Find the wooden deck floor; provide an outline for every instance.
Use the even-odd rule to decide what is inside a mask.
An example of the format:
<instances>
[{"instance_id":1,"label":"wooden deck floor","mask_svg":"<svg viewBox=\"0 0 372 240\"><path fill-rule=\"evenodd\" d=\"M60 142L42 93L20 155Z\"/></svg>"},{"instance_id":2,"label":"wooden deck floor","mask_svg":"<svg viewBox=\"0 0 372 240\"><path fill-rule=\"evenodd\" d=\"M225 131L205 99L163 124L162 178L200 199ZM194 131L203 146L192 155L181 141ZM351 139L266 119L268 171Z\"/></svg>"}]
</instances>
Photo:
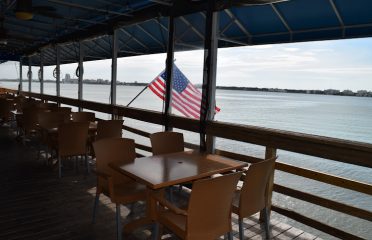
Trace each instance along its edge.
<instances>
[{"instance_id":1,"label":"wooden deck floor","mask_svg":"<svg viewBox=\"0 0 372 240\"><path fill-rule=\"evenodd\" d=\"M25 239L31 240L60 239L98 240L115 239L115 208L108 198L102 197L99 206L96 224L91 224L91 218L96 180L93 175L85 177L82 170L79 175L72 170L65 170L65 175L61 180L57 178L56 170L46 166L43 160L37 160L37 148L31 143L24 146L16 141L14 133L8 127L0 126L0 178L1 184L0 207L0 239L8 240ZM301 240L320 239L315 236L281 222L272 219L271 224L272 235L274 239L296 239ZM245 220L245 235L247 239L264 239L263 227L258 221L256 216ZM135 204L134 212L128 216L129 211L127 207L122 207L122 217L124 223L143 213L145 208L144 203ZM149 239L151 235L150 226L145 226L133 232L130 236L124 235L125 239ZM236 216L233 216L234 239L238 239L237 234L238 229ZM173 235L166 234L162 239L176 239ZM183 195L175 196L182 199Z\"/></svg>"}]
</instances>

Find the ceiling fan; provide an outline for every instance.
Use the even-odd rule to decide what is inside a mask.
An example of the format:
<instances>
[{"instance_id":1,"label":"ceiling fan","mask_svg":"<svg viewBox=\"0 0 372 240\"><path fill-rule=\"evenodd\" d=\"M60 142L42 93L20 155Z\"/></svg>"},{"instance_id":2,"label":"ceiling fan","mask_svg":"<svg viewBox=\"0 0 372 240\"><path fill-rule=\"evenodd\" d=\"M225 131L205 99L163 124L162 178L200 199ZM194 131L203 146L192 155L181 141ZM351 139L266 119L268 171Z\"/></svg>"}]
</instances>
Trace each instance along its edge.
<instances>
[{"instance_id":1,"label":"ceiling fan","mask_svg":"<svg viewBox=\"0 0 372 240\"><path fill-rule=\"evenodd\" d=\"M57 10L54 7L45 5L33 6L32 0L17 0L16 5L15 12L16 18L23 20L28 20L32 19L35 15L40 15L53 18L60 16L54 12Z\"/></svg>"},{"instance_id":2,"label":"ceiling fan","mask_svg":"<svg viewBox=\"0 0 372 240\"><path fill-rule=\"evenodd\" d=\"M232 0L231 2L236 4L239 5L259 5L275 3L288 1L290 0Z\"/></svg>"},{"instance_id":3,"label":"ceiling fan","mask_svg":"<svg viewBox=\"0 0 372 240\"><path fill-rule=\"evenodd\" d=\"M4 17L0 15L0 45L7 45L9 41L15 42L28 43L33 42L31 39L19 36L11 35L9 34L7 29L5 29L4 24Z\"/></svg>"},{"instance_id":4,"label":"ceiling fan","mask_svg":"<svg viewBox=\"0 0 372 240\"><path fill-rule=\"evenodd\" d=\"M219 9L228 8L234 6L248 6L261 5L277 3L282 2L291 1L289 0L219 0L221 1L216 1L217 3L216 5L218 10Z\"/></svg>"}]
</instances>

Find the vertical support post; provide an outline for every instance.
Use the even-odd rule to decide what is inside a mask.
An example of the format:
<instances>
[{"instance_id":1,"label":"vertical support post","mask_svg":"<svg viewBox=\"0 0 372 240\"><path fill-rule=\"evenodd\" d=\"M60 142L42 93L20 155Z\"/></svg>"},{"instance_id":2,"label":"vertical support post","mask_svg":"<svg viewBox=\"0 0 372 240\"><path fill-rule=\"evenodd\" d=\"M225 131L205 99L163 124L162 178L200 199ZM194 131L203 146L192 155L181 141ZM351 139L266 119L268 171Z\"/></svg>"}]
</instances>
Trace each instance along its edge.
<instances>
[{"instance_id":1,"label":"vertical support post","mask_svg":"<svg viewBox=\"0 0 372 240\"><path fill-rule=\"evenodd\" d=\"M43 55L41 51L40 53L40 68L39 77L38 75L40 82L40 94L43 94L44 92L44 76L43 61Z\"/></svg>"},{"instance_id":2,"label":"vertical support post","mask_svg":"<svg viewBox=\"0 0 372 240\"><path fill-rule=\"evenodd\" d=\"M206 126L207 122L214 119L215 111L215 103L216 81L217 58L218 40L217 36L218 20L218 13L214 11L214 0L208 0L208 7L206 15L205 42L204 56L203 79L202 100L200 112L200 151L206 151L209 153L213 153L215 149L215 140L214 136L206 136Z\"/></svg>"},{"instance_id":3,"label":"vertical support post","mask_svg":"<svg viewBox=\"0 0 372 240\"><path fill-rule=\"evenodd\" d=\"M83 43L81 40L79 43L79 62L78 64L79 68L78 85L78 100L83 100L83 77L84 71L83 67L84 55ZM81 106L79 106L79 111L81 111L83 110Z\"/></svg>"},{"instance_id":4,"label":"vertical support post","mask_svg":"<svg viewBox=\"0 0 372 240\"><path fill-rule=\"evenodd\" d=\"M19 61L19 79L20 77L19 82L19 86L18 90L21 91L23 90L23 84L22 80L23 82L23 78L22 74L23 76L22 67L22 56Z\"/></svg>"},{"instance_id":5,"label":"vertical support post","mask_svg":"<svg viewBox=\"0 0 372 240\"><path fill-rule=\"evenodd\" d=\"M271 212L272 198L272 194L274 181L274 177L275 167L274 167L271 172L266 188L266 192L265 193L267 204L268 215L269 217ZM277 149L269 147L266 147L265 154L265 159L269 159L275 157L277 154ZM265 218L265 214L264 210L260 212L260 218L259 216L260 221L263 221Z\"/></svg>"},{"instance_id":6,"label":"vertical support post","mask_svg":"<svg viewBox=\"0 0 372 240\"><path fill-rule=\"evenodd\" d=\"M55 70L56 86L56 96L60 97L60 49L57 45L56 47L56 66ZM58 100L58 104L60 104L59 102Z\"/></svg>"},{"instance_id":7,"label":"vertical support post","mask_svg":"<svg viewBox=\"0 0 372 240\"><path fill-rule=\"evenodd\" d=\"M169 116L171 112L172 91L173 85L173 73L174 51L174 35L175 23L174 18L173 16L169 16L168 31L168 44L167 49L166 70L166 84L165 103L164 112L165 116L165 120L164 124L165 128L165 131L171 131L172 129L169 125Z\"/></svg>"},{"instance_id":8,"label":"vertical support post","mask_svg":"<svg viewBox=\"0 0 372 240\"><path fill-rule=\"evenodd\" d=\"M29 59L28 74L27 72L28 79L28 83L29 83L28 87L28 91L31 92L32 75L31 64L31 59L29 56L28 61Z\"/></svg>"},{"instance_id":9,"label":"vertical support post","mask_svg":"<svg viewBox=\"0 0 372 240\"><path fill-rule=\"evenodd\" d=\"M111 92L110 99L111 105L116 105L116 101L117 81L117 64L118 44L118 31L116 28L114 31L113 29L112 40L112 56L111 75ZM116 114L112 113L112 119L116 119Z\"/></svg>"}]
</instances>

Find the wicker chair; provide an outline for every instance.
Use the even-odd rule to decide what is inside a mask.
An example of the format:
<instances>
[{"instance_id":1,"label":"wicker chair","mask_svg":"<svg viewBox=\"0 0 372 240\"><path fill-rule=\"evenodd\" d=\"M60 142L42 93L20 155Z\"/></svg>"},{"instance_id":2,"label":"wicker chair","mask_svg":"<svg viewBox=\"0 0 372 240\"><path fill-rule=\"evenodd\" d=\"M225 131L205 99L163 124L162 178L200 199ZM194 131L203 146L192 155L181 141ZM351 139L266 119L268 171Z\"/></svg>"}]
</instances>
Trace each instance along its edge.
<instances>
[{"instance_id":1,"label":"wicker chair","mask_svg":"<svg viewBox=\"0 0 372 240\"><path fill-rule=\"evenodd\" d=\"M120 208L120 204L127 204L142 200L146 200L146 187L119 173L112 169L108 165L109 163L124 164L134 161L135 157L136 157L134 140L122 138L106 138L93 143L94 150L96 154L96 162L97 166L95 172L97 175L97 183L96 194L93 211L93 223L95 222L96 210L98 206L99 198L101 193L109 197L116 206L117 236L117 239L122 239L122 230Z\"/></svg>"},{"instance_id":2,"label":"wicker chair","mask_svg":"<svg viewBox=\"0 0 372 240\"><path fill-rule=\"evenodd\" d=\"M57 148L58 156L58 160L59 178L63 177L62 176L62 160L68 157L77 156L85 156L86 172L89 173L89 165L87 155L87 144L88 134L89 122L72 122L70 123L61 124L58 128L58 150Z\"/></svg>"},{"instance_id":3,"label":"wicker chair","mask_svg":"<svg viewBox=\"0 0 372 240\"><path fill-rule=\"evenodd\" d=\"M73 122L91 122L95 121L95 113L91 112L72 112L71 114L71 118Z\"/></svg>"},{"instance_id":4,"label":"wicker chair","mask_svg":"<svg viewBox=\"0 0 372 240\"><path fill-rule=\"evenodd\" d=\"M244 236L243 219L252 215L264 209L266 238L269 239L270 237L269 224L269 215L268 215L266 190L268 183L269 178L272 173L274 169L275 161L278 157L274 157L257 163L251 164L244 177L244 182L242 188L236 192L234 198L232 211L239 216L239 236L240 240L242 240Z\"/></svg>"},{"instance_id":5,"label":"wicker chair","mask_svg":"<svg viewBox=\"0 0 372 240\"><path fill-rule=\"evenodd\" d=\"M204 179L194 182L187 210L180 209L168 201L159 194L155 194L155 199L166 208L159 210L157 214L157 219L158 223L155 230L154 239L158 239L159 224L169 229L182 239L191 240L209 240L216 239L223 235L227 234L229 240L232 240L231 211L231 206L235 189L238 181L242 174L241 172L237 172L213 178Z\"/></svg>"},{"instance_id":6,"label":"wicker chair","mask_svg":"<svg viewBox=\"0 0 372 240\"><path fill-rule=\"evenodd\" d=\"M155 155L171 153L184 151L184 140L183 135L182 133L172 132L157 132L159 133L154 133L150 135L150 139L152 148L152 152L154 156Z\"/></svg>"}]
</instances>

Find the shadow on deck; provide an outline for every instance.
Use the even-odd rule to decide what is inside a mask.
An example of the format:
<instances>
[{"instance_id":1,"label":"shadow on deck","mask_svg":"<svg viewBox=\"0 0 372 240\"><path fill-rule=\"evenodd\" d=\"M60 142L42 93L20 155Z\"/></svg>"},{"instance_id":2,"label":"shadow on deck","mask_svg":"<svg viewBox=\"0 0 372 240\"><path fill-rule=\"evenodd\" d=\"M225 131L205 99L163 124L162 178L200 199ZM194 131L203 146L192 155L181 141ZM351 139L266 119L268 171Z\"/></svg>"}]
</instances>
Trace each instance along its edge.
<instances>
[{"instance_id":1,"label":"shadow on deck","mask_svg":"<svg viewBox=\"0 0 372 240\"><path fill-rule=\"evenodd\" d=\"M101 196L96 223L91 224L92 211L96 180L94 175L84 176L83 169L77 175L73 169L66 169L64 177L60 180L57 176L57 170L45 165L45 160L37 160L37 148L35 144L29 143L24 146L15 140L15 133L8 127L3 125L0 129L0 177L2 193L0 197L0 239L14 240L19 239L37 240L52 239L85 239L96 240L116 239L115 229L115 205L106 197ZM272 218L271 225L272 236L276 239L320 239L312 235L278 221ZM257 216L245 220L245 236L249 239L264 239L263 225L258 222ZM129 212L128 207L122 207L122 216L124 223L144 213L145 208L143 202L134 205L134 212L128 216ZM129 236L123 236L127 239L149 239L151 235L150 226L144 226ZM234 239L237 239L238 229L236 216L233 216ZM168 234L162 239L176 239ZM183 198L184 194L178 194L177 198Z\"/></svg>"}]
</instances>

